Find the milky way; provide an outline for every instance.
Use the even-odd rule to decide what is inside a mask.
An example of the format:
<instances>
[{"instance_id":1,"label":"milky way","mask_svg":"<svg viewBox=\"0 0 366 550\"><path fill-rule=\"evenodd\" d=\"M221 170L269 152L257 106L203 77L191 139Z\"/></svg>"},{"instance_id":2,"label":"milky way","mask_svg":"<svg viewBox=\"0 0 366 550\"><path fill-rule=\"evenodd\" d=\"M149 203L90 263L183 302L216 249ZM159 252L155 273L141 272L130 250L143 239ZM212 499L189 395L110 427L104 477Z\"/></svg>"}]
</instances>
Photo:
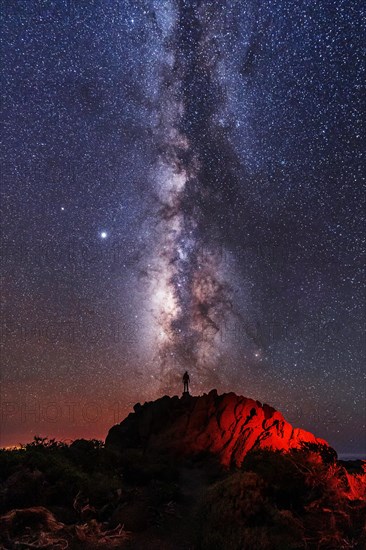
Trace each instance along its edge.
<instances>
[{"instance_id":1,"label":"milky way","mask_svg":"<svg viewBox=\"0 0 366 550\"><path fill-rule=\"evenodd\" d=\"M362 90L363 3L329 0L320 2L207 0L84 2L61 0L16 2L4 0L2 17L4 66L1 222L3 246L2 295L2 370L3 434L5 444L28 440L36 433L61 437L103 437L111 423L128 413L135 402L181 393L181 373L189 369L192 393L233 391L279 407L290 422L314 432L345 452L365 453L364 313L362 306L363 211Z\"/></svg>"},{"instance_id":2,"label":"milky way","mask_svg":"<svg viewBox=\"0 0 366 550\"><path fill-rule=\"evenodd\" d=\"M222 220L227 215L227 203L222 200L221 193L238 193L237 184L231 172L230 155L225 155L228 146L214 120L217 106L224 98L224 93L215 80L219 55L217 44L225 27L220 21L221 10L216 11L204 4L191 5L183 3L174 7L169 14L169 30L165 31L165 54L161 60L160 100L158 108L159 122L155 135L161 150L152 178L156 188L156 232L157 238L147 271L147 276L151 281L151 332L156 335L157 351L156 363L161 366L159 376L165 390L169 390L184 369L189 369L203 389L211 373L219 367L220 349L227 320L234 315L232 289L228 280L230 274L224 272L221 263L223 251L218 245L222 240L220 231L212 212L216 212Z\"/></svg>"}]
</instances>

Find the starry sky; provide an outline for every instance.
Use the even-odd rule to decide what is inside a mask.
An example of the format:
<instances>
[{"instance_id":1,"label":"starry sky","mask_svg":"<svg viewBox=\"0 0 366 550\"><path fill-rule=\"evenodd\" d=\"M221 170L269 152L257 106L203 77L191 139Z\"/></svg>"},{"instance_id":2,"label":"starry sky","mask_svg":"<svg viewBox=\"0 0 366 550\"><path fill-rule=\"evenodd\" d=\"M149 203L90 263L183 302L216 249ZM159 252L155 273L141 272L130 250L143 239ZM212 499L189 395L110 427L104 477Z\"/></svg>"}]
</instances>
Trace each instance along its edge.
<instances>
[{"instance_id":1,"label":"starry sky","mask_svg":"<svg viewBox=\"0 0 366 550\"><path fill-rule=\"evenodd\" d=\"M181 373L190 371L192 393L232 391L276 406L290 422L328 440L340 453L366 456L366 386L364 366L363 253L363 157L362 152L364 6L360 0L276 0L260 1L162 0L2 0L2 187L1 194L2 261L1 284L2 312L1 446L29 441L35 433L68 441L76 437L104 438L109 427L127 414L134 403L182 392Z\"/></svg>"}]
</instances>

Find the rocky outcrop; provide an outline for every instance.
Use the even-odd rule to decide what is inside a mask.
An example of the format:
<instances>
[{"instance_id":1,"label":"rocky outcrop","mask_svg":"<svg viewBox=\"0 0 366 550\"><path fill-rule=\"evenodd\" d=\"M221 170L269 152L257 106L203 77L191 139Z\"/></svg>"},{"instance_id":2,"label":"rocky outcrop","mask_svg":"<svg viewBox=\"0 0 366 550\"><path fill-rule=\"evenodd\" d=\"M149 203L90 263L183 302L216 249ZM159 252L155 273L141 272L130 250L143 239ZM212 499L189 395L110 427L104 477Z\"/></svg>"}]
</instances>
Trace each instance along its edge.
<instances>
[{"instance_id":1,"label":"rocky outcrop","mask_svg":"<svg viewBox=\"0 0 366 550\"><path fill-rule=\"evenodd\" d=\"M207 394L196 397L185 395L181 398L165 396L155 401L135 405L132 413L118 425L111 428L106 439L106 447L122 450L133 448L143 449L147 453L168 453L181 456L194 456L205 452L217 456L224 466L235 465L239 466L248 452L253 449L287 450L301 447L303 443L312 443L329 446L326 441L315 437L312 433L291 426L278 411L268 405L231 393L218 395L216 389Z\"/></svg>"}]
</instances>

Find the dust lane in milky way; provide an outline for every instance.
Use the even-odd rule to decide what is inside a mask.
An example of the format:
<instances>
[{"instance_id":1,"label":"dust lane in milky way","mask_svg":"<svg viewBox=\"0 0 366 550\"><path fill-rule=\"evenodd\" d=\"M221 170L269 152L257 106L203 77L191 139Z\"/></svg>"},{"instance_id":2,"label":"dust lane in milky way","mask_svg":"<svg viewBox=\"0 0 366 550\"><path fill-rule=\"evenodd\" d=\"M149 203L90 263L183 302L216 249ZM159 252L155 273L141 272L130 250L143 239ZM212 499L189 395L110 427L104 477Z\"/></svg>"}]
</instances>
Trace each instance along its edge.
<instances>
[{"instance_id":1,"label":"dust lane in milky way","mask_svg":"<svg viewBox=\"0 0 366 550\"><path fill-rule=\"evenodd\" d=\"M150 345L155 337L156 349L154 361L163 391L167 391L176 383L177 377L185 368L189 368L203 389L214 372L219 370L221 354L232 344L227 332L226 347L222 335L228 322L241 317L235 303L230 280L236 275L222 259L228 257L229 251L223 247L223 236L233 225L230 215L233 204L230 200L239 194L237 163L233 166L234 156L227 141L215 120L218 107L225 99L225 93L218 81L219 59L219 41L228 27L221 11L203 3L195 5L182 3L169 13L169 28L165 30L165 50L160 62L160 81L159 122L154 134L161 151L151 176L155 186L154 201L157 239L146 269L146 276L150 281L149 291L151 303L145 323L150 327Z\"/></svg>"}]
</instances>

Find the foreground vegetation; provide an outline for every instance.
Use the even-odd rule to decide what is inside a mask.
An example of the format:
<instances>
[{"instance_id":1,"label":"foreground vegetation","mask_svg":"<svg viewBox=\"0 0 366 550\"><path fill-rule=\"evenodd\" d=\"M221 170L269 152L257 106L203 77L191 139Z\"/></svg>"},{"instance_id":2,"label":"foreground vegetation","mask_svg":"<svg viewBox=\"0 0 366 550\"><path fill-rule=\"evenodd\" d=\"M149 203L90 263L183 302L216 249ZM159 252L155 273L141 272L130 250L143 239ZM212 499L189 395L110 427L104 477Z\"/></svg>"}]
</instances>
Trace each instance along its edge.
<instances>
[{"instance_id":1,"label":"foreground vegetation","mask_svg":"<svg viewBox=\"0 0 366 550\"><path fill-rule=\"evenodd\" d=\"M308 445L288 453L261 451L248 453L241 469L226 471L211 456L199 456L194 459L173 461L169 456L145 456L141 450L129 449L117 454L96 440L77 440L68 445L52 440L35 438L33 442L18 449L0 451L0 544L2 548L73 548L186 549L265 550L366 548L366 463L340 463L329 449Z\"/></svg>"}]
</instances>

